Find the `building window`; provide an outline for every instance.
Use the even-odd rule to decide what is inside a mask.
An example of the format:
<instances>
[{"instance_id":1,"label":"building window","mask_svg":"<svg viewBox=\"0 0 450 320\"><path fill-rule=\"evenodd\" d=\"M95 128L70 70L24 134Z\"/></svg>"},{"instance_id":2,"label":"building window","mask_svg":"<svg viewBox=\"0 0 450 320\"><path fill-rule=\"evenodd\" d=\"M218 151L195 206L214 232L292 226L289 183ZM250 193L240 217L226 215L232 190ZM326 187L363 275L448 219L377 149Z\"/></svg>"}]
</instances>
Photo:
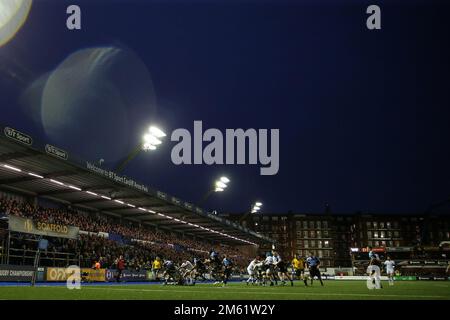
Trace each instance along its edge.
<instances>
[{"instance_id":1,"label":"building window","mask_svg":"<svg viewBox=\"0 0 450 320\"><path fill-rule=\"evenodd\" d=\"M373 228L376 229L378 228L378 223L377 222L373 222Z\"/></svg>"},{"instance_id":2,"label":"building window","mask_svg":"<svg viewBox=\"0 0 450 320\"><path fill-rule=\"evenodd\" d=\"M315 238L315 231L312 231L311 229L310 234L310 238Z\"/></svg>"},{"instance_id":3,"label":"building window","mask_svg":"<svg viewBox=\"0 0 450 320\"><path fill-rule=\"evenodd\" d=\"M385 238L385 231L381 231L380 234L380 238Z\"/></svg>"},{"instance_id":4,"label":"building window","mask_svg":"<svg viewBox=\"0 0 450 320\"><path fill-rule=\"evenodd\" d=\"M329 246L329 241L327 240L325 240L324 243L325 248L328 248Z\"/></svg>"},{"instance_id":5,"label":"building window","mask_svg":"<svg viewBox=\"0 0 450 320\"><path fill-rule=\"evenodd\" d=\"M311 240L310 243L312 248L315 248L316 247L316 243L315 240Z\"/></svg>"},{"instance_id":6,"label":"building window","mask_svg":"<svg viewBox=\"0 0 450 320\"><path fill-rule=\"evenodd\" d=\"M317 232L317 238L321 238L322 237L322 233L319 229Z\"/></svg>"},{"instance_id":7,"label":"building window","mask_svg":"<svg viewBox=\"0 0 450 320\"><path fill-rule=\"evenodd\" d=\"M309 224L310 229L314 229L314 221L310 221Z\"/></svg>"},{"instance_id":8,"label":"building window","mask_svg":"<svg viewBox=\"0 0 450 320\"><path fill-rule=\"evenodd\" d=\"M317 228L320 229L321 229L321 221L317 221Z\"/></svg>"},{"instance_id":9,"label":"building window","mask_svg":"<svg viewBox=\"0 0 450 320\"><path fill-rule=\"evenodd\" d=\"M307 221L303 221L303 228L305 229L309 228L308 227Z\"/></svg>"},{"instance_id":10,"label":"building window","mask_svg":"<svg viewBox=\"0 0 450 320\"><path fill-rule=\"evenodd\" d=\"M320 240L318 240L318 248L322 248L322 241Z\"/></svg>"},{"instance_id":11,"label":"building window","mask_svg":"<svg viewBox=\"0 0 450 320\"><path fill-rule=\"evenodd\" d=\"M372 238L372 233L373 232L369 231L367 233L369 239ZM362 237L361 236L361 238L362 238Z\"/></svg>"},{"instance_id":12,"label":"building window","mask_svg":"<svg viewBox=\"0 0 450 320\"><path fill-rule=\"evenodd\" d=\"M304 232L303 230L304 238L308 238L308 231L305 230Z\"/></svg>"},{"instance_id":13,"label":"building window","mask_svg":"<svg viewBox=\"0 0 450 320\"><path fill-rule=\"evenodd\" d=\"M390 222L386 222L386 228L389 229L391 228L391 223Z\"/></svg>"},{"instance_id":14,"label":"building window","mask_svg":"<svg viewBox=\"0 0 450 320\"><path fill-rule=\"evenodd\" d=\"M309 241L305 240L304 243L304 248L309 248Z\"/></svg>"},{"instance_id":15,"label":"building window","mask_svg":"<svg viewBox=\"0 0 450 320\"><path fill-rule=\"evenodd\" d=\"M328 227L328 222L327 221L323 221L322 225L323 223L323 228L327 229Z\"/></svg>"},{"instance_id":16,"label":"building window","mask_svg":"<svg viewBox=\"0 0 450 320\"><path fill-rule=\"evenodd\" d=\"M380 222L380 229L384 229L384 222Z\"/></svg>"}]
</instances>

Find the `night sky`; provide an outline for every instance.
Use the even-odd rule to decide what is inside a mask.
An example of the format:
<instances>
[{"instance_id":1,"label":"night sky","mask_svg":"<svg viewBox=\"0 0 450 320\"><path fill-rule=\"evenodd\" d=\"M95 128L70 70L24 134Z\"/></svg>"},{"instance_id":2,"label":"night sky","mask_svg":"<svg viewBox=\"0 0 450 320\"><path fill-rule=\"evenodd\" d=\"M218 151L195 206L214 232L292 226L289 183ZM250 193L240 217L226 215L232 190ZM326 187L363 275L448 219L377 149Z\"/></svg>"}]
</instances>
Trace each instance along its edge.
<instances>
[{"instance_id":1,"label":"night sky","mask_svg":"<svg viewBox=\"0 0 450 320\"><path fill-rule=\"evenodd\" d=\"M134 147L148 124L157 124L169 134L178 127L193 130L193 120L202 120L205 129L280 128L280 170L276 176L260 176L259 165L177 166L171 163L170 152L175 143L166 138L161 148L154 152L139 154L123 172L128 176L187 201L197 203L216 178L226 174L231 180L228 191L211 195L205 207L223 212L245 212L256 199L264 203L262 212L323 212L326 201L335 213L363 211L390 213L423 212L431 204L450 197L450 79L450 24L448 20L449 7L438 1L244 1L108 1L92 0L84 1L36 0L27 21L14 38L0 49L0 122L28 133L39 140L52 143L84 159L95 161L104 157L106 167L112 168L118 163L117 152L124 155ZM76 97L80 111L70 109L69 119L49 134L39 116L43 98L38 94L26 95L35 82L54 69L73 52L96 47L116 47L133 53L148 70L153 87L143 85L141 79L126 67L113 73L124 90L117 96L145 97L151 104L131 98L116 110L101 97ZM82 10L82 31L66 30L66 6L78 3ZM379 4L382 11L382 30L370 31L366 28L366 9L369 4ZM95 86L102 93L103 78L98 77Z\"/></svg>"}]
</instances>

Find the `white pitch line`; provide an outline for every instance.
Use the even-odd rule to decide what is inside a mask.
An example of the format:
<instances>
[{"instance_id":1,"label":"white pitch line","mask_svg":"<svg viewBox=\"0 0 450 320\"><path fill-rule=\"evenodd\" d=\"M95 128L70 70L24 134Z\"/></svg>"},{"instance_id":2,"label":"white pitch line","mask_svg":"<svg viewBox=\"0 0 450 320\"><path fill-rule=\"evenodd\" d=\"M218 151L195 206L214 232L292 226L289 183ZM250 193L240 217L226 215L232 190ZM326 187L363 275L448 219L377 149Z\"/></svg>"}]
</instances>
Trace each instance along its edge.
<instances>
[{"instance_id":1,"label":"white pitch line","mask_svg":"<svg viewBox=\"0 0 450 320\"><path fill-rule=\"evenodd\" d=\"M406 295L384 294L377 295L373 294L368 294L360 293L356 294L340 293L325 293L303 292L271 292L231 291L222 291L222 293L235 294L252 294L275 295L305 295L328 296L355 296L378 297L403 297L426 298L449 298L445 296L423 295ZM81 287L84 289L93 289L100 290L121 291L160 292L164 292L171 293L169 292L184 293L201 293L205 291L197 290L176 290L154 289L146 289L116 288L110 288L88 287Z\"/></svg>"}]
</instances>

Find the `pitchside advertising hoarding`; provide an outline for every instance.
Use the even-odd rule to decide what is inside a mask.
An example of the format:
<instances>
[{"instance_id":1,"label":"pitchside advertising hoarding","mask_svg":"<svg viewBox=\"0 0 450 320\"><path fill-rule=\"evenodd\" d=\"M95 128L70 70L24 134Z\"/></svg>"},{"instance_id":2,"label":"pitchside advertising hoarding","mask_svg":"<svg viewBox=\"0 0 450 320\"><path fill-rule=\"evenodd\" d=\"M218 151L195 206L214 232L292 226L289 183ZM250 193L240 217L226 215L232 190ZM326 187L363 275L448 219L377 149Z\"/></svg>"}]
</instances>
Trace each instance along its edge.
<instances>
[{"instance_id":1,"label":"pitchside advertising hoarding","mask_svg":"<svg viewBox=\"0 0 450 320\"><path fill-rule=\"evenodd\" d=\"M124 270L121 275L120 280L120 281L129 282L148 281L153 280L153 276L151 271L149 270L142 270L138 271L134 270ZM117 274L118 274L117 270L113 269L107 269L106 272L106 281L111 282L117 281Z\"/></svg>"},{"instance_id":2,"label":"pitchside advertising hoarding","mask_svg":"<svg viewBox=\"0 0 450 320\"><path fill-rule=\"evenodd\" d=\"M82 279L88 282L106 282L105 274L106 276L106 269L101 269L81 268L80 272ZM54 268L48 267L50 268L46 268L46 275L45 280L49 282L55 282L66 281L71 274L66 268Z\"/></svg>"},{"instance_id":3,"label":"pitchside advertising hoarding","mask_svg":"<svg viewBox=\"0 0 450 320\"><path fill-rule=\"evenodd\" d=\"M24 281L26 282L31 281L32 277L35 272L35 268L32 266L26 266L6 265L0 265L0 281L11 282L19 282Z\"/></svg>"},{"instance_id":4,"label":"pitchside advertising hoarding","mask_svg":"<svg viewBox=\"0 0 450 320\"><path fill-rule=\"evenodd\" d=\"M56 224L48 222L42 221L36 222L30 219L14 216L10 215L8 222L10 231L40 235L47 236L56 237L60 237L73 239L77 239L79 232L79 228L71 226Z\"/></svg>"}]
</instances>

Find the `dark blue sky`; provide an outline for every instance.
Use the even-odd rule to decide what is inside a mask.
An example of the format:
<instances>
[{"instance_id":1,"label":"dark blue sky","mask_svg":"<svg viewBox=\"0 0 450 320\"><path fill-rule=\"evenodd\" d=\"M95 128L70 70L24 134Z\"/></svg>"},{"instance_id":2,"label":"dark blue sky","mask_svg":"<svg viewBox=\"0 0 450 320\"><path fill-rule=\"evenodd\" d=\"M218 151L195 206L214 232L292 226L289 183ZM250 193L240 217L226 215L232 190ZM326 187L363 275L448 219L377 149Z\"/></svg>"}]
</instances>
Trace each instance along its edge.
<instances>
[{"instance_id":1,"label":"dark blue sky","mask_svg":"<svg viewBox=\"0 0 450 320\"><path fill-rule=\"evenodd\" d=\"M48 0L34 2L28 20L13 40L0 49L0 122L21 129L44 141L52 142L88 160L95 160L114 149L118 142L128 144L130 150L148 123L157 123L169 133L178 127L192 130L193 120L202 120L205 128L280 128L280 172L274 176L259 176L259 166L176 166L171 163L170 152L174 144L167 140L158 152L139 155L124 172L142 182L191 202L198 202L216 177L227 175L232 181L227 192L212 195L206 206L224 212L243 212L256 200L264 202L264 212L322 212L326 201L335 212L371 211L376 212L395 212L424 211L430 204L450 197L449 107L450 33L447 15L449 7L438 1L376 1L382 8L382 30L370 31L365 26L367 6L373 2L359 1L87 1L64 1ZM65 143L48 136L42 125L32 117L20 98L31 83L60 64L68 55L79 50L100 46L114 46L131 50L142 60L149 71L153 82L156 107L138 106L126 111L126 134L113 125L115 114L103 117L111 109L101 103L88 110L99 129L107 133L109 138L97 137L91 126L74 118L60 133L70 135ZM65 26L67 4L80 4L82 11L82 31L68 31ZM86 134L90 135L98 148L87 148ZM36 99L34 108L40 109L40 100Z\"/></svg>"}]
</instances>

